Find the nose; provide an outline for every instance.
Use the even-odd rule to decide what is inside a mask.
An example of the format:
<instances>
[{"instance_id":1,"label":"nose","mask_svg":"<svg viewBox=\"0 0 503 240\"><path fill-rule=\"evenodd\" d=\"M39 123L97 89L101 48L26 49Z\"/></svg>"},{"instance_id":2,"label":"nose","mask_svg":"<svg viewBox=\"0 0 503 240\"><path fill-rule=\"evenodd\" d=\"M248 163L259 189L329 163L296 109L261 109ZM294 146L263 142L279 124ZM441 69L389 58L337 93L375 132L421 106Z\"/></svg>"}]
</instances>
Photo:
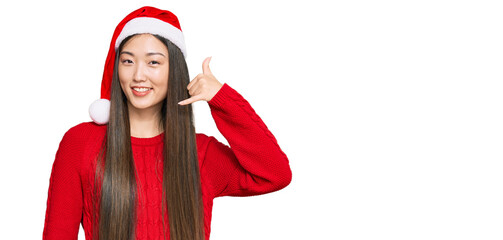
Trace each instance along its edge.
<instances>
[{"instance_id":1,"label":"nose","mask_svg":"<svg viewBox=\"0 0 503 240\"><path fill-rule=\"evenodd\" d=\"M134 81L145 81L146 79L146 68L143 63L139 62L141 63L136 64L136 66L133 78Z\"/></svg>"}]
</instances>

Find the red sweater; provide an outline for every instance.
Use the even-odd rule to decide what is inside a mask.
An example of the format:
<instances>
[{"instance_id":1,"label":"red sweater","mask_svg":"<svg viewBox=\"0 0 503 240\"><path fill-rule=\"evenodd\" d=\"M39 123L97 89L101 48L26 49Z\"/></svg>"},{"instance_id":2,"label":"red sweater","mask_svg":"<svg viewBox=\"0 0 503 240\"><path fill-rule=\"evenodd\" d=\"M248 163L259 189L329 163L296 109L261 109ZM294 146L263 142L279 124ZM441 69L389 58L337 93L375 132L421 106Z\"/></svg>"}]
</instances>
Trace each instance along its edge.
<instances>
[{"instance_id":1,"label":"red sweater","mask_svg":"<svg viewBox=\"0 0 503 240\"><path fill-rule=\"evenodd\" d=\"M292 175L287 157L280 148L275 138L247 101L237 92L226 83L208 103L216 126L229 143L230 148L213 137L198 133L196 137L204 206L205 239L209 240L213 199L222 196L248 196L264 194L279 190L290 184ZM82 223L86 240L91 240L92 235L91 208L91 197L96 161L90 161L100 148L99 144L104 137L107 125L98 125L92 122L83 122L69 129L62 138L53 163L48 192L47 205L43 235L44 240L58 240L77 239L80 224ZM131 137L133 156L139 176L136 183L141 186L145 204L137 206L138 218L136 240L162 240L161 200L162 182L162 151L164 144L164 132L157 136L149 138L141 138Z\"/></svg>"}]
</instances>

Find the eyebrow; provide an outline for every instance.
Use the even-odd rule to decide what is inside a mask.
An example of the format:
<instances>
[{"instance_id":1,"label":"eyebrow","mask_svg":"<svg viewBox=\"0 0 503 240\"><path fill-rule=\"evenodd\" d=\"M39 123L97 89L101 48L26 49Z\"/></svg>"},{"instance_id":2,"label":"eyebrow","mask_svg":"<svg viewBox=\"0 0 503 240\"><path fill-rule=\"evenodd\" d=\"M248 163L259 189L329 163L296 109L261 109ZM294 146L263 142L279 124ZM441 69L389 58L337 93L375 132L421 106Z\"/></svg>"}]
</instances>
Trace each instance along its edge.
<instances>
[{"instance_id":1,"label":"eyebrow","mask_svg":"<svg viewBox=\"0 0 503 240\"><path fill-rule=\"evenodd\" d=\"M162 55L162 56L166 57L165 55L159 52L149 52L145 55L149 56L154 55ZM134 54L130 52L126 51L123 51L119 54L127 54L133 56L134 56Z\"/></svg>"}]
</instances>

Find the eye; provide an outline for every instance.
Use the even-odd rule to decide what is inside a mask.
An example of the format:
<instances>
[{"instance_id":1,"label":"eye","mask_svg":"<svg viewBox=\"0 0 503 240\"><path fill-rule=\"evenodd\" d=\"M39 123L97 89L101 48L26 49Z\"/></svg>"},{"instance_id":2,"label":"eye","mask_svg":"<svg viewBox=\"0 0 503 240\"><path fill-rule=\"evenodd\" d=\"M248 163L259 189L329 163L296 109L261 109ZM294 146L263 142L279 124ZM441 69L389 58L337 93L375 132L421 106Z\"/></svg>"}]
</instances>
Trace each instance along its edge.
<instances>
[{"instance_id":1,"label":"eye","mask_svg":"<svg viewBox=\"0 0 503 240\"><path fill-rule=\"evenodd\" d=\"M150 63L154 64L158 64L160 63L156 61L152 61Z\"/></svg>"},{"instance_id":2,"label":"eye","mask_svg":"<svg viewBox=\"0 0 503 240\"><path fill-rule=\"evenodd\" d=\"M132 63L132 61L128 59L124 60L122 60L122 63Z\"/></svg>"}]
</instances>

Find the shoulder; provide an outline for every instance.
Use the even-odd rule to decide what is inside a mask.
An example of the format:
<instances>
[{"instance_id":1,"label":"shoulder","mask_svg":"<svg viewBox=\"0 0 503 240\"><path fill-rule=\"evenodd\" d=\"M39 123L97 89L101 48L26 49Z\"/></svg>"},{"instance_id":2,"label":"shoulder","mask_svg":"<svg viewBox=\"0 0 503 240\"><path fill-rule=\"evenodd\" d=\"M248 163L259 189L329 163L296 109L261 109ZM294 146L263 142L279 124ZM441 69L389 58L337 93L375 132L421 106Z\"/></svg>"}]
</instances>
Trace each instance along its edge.
<instances>
[{"instance_id":1,"label":"shoulder","mask_svg":"<svg viewBox=\"0 0 503 240\"><path fill-rule=\"evenodd\" d=\"M102 126L98 125L93 122L83 122L70 127L64 134L59 145L54 163L57 166L63 166L68 167L72 166L78 169L82 168L83 161L90 154L98 148L101 142L99 139L105 135L106 131L106 126Z\"/></svg>"},{"instance_id":2,"label":"shoulder","mask_svg":"<svg viewBox=\"0 0 503 240\"><path fill-rule=\"evenodd\" d=\"M196 133L196 141L198 150L205 149L207 146L209 142L211 137L206 135L207 134L201 133Z\"/></svg>"},{"instance_id":3,"label":"shoulder","mask_svg":"<svg viewBox=\"0 0 503 240\"><path fill-rule=\"evenodd\" d=\"M200 147L205 147L209 144L215 143L216 142L220 142L213 136L209 136L203 133L196 133L196 138L197 146Z\"/></svg>"},{"instance_id":4,"label":"shoulder","mask_svg":"<svg viewBox=\"0 0 503 240\"><path fill-rule=\"evenodd\" d=\"M67 142L69 141L73 142L77 141L81 142L85 140L95 139L97 138L101 138L105 135L106 131L106 125L99 125L91 121L89 122L82 122L73 126L69 129L66 132L63 137L63 141Z\"/></svg>"},{"instance_id":5,"label":"shoulder","mask_svg":"<svg viewBox=\"0 0 503 240\"><path fill-rule=\"evenodd\" d=\"M83 122L76 125L70 128L65 134L66 136L66 134L77 137L86 137L95 135L100 134L106 132L106 125L99 125L91 121L87 122Z\"/></svg>"},{"instance_id":6,"label":"shoulder","mask_svg":"<svg viewBox=\"0 0 503 240\"><path fill-rule=\"evenodd\" d=\"M206 135L207 134L200 133L196 133L196 140L197 148L199 159L201 162L205 159L208 148L211 144L211 146L215 144L215 142L219 142L218 141L215 137Z\"/></svg>"},{"instance_id":7,"label":"shoulder","mask_svg":"<svg viewBox=\"0 0 503 240\"><path fill-rule=\"evenodd\" d=\"M98 125L93 122L83 122L73 126L66 131L60 142L58 150L58 155L64 156L72 160L65 160L71 162L80 162L85 156L89 156L89 154L95 154L98 149L99 149L106 134L106 125Z\"/></svg>"}]
</instances>

